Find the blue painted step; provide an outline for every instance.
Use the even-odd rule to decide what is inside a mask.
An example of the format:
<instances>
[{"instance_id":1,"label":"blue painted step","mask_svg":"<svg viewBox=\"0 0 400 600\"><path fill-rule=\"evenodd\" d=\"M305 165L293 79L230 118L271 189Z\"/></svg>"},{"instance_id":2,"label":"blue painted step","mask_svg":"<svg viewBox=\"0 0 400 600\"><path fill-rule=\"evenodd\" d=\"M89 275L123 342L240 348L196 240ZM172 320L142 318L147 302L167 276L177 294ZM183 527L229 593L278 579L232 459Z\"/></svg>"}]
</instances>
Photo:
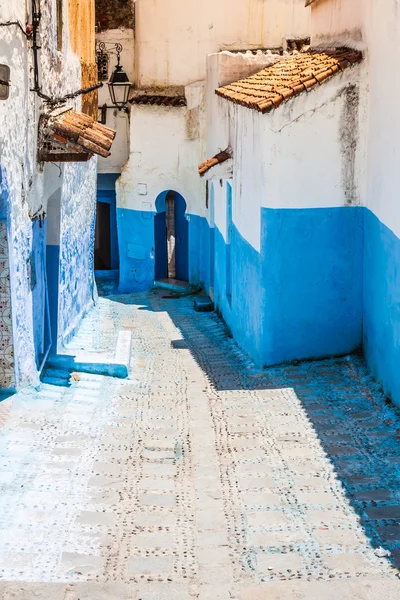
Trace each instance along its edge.
<instances>
[{"instance_id":1,"label":"blue painted step","mask_svg":"<svg viewBox=\"0 0 400 600\"><path fill-rule=\"evenodd\" d=\"M208 297L206 296L199 296L194 299L194 307L195 311L200 312L213 312L214 310L214 304L212 300Z\"/></svg>"}]
</instances>

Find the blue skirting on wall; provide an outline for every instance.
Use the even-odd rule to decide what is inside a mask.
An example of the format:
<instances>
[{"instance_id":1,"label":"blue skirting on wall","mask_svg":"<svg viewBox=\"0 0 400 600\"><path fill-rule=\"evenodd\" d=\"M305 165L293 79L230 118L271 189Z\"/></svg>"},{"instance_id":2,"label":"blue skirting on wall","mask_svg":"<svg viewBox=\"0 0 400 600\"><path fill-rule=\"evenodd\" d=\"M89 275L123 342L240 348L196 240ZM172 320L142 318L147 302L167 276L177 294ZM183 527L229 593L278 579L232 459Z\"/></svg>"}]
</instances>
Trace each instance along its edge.
<instances>
[{"instance_id":1,"label":"blue skirting on wall","mask_svg":"<svg viewBox=\"0 0 400 600\"><path fill-rule=\"evenodd\" d=\"M120 263L120 277L119 292L126 293L140 291L151 288L154 282L154 217L155 213L151 212L117 208L118 239Z\"/></svg>"},{"instance_id":2,"label":"blue skirting on wall","mask_svg":"<svg viewBox=\"0 0 400 600\"><path fill-rule=\"evenodd\" d=\"M215 301L238 343L247 351L260 366L268 366L298 359L318 358L348 353L358 348L362 341L362 323L363 213L360 207L323 209L261 209L261 252L257 252L233 226L230 252L232 296L226 298L226 244L220 232L216 230L215 255Z\"/></svg>"},{"instance_id":3,"label":"blue skirting on wall","mask_svg":"<svg viewBox=\"0 0 400 600\"><path fill-rule=\"evenodd\" d=\"M386 393L392 397L396 404L400 405L400 239L370 211L365 209L364 281L364 346L366 358L373 373L382 383Z\"/></svg>"},{"instance_id":4,"label":"blue skirting on wall","mask_svg":"<svg viewBox=\"0 0 400 600\"><path fill-rule=\"evenodd\" d=\"M60 247L57 245L46 245L46 252L47 281L49 298L50 321L51 327L52 349L53 353L57 353L58 325L58 313L59 291L59 273Z\"/></svg>"},{"instance_id":5,"label":"blue skirting on wall","mask_svg":"<svg viewBox=\"0 0 400 600\"><path fill-rule=\"evenodd\" d=\"M202 285L208 291L213 288L215 304L230 328L237 342L262 367L300 359L311 359L346 354L359 348L364 343L367 360L374 373L382 382L386 391L400 405L400 240L367 209L360 207L338 207L313 209L261 209L261 251L257 251L247 242L233 224L231 229L230 266L227 270L227 245L220 231L209 226L207 219L194 215L189 217L189 275L191 283ZM154 213L118 209L119 238L121 261L121 291L129 292L151 288L154 278ZM231 297L226 294L227 272L231 280Z\"/></svg>"},{"instance_id":6,"label":"blue skirting on wall","mask_svg":"<svg viewBox=\"0 0 400 600\"><path fill-rule=\"evenodd\" d=\"M326 209L262 209L261 228L262 278L265 295L264 363L268 365L304 358L317 358L348 353L360 347L362 342L363 246L363 209L359 207L339 207Z\"/></svg>"}]
</instances>

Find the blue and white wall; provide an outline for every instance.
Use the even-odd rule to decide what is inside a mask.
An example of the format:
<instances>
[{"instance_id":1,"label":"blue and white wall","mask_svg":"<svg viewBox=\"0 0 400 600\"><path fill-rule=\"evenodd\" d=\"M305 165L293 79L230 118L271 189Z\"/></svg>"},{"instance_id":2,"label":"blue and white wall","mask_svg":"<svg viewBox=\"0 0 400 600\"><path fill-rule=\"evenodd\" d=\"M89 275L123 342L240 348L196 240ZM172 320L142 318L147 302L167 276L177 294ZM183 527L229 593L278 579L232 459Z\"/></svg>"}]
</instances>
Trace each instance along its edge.
<instances>
[{"instance_id":1,"label":"blue and white wall","mask_svg":"<svg viewBox=\"0 0 400 600\"><path fill-rule=\"evenodd\" d=\"M31 91L31 50L24 35L15 27L2 27L0 33L0 62L9 65L11 72L10 98L0 102L0 161L8 183L7 221L9 256L14 383L15 388L37 383L41 364L50 344L49 323L46 297L48 286L47 269L49 253L47 218L48 200L59 189L61 206L58 225L59 235L54 244L60 260L58 288L55 282L50 282L49 296L54 303L54 294L59 293L55 329L60 344L71 335L84 313L93 301L93 229L95 209L96 159L87 164L68 164L61 168L54 164L38 165L37 160L37 131L39 116L43 108L41 101ZM59 95L81 88L81 65L79 57L72 52L69 45L68 18L65 19L63 54L58 52L55 36L55 3L49 2L42 6L41 34L45 40L40 53L41 67L41 82L45 93ZM16 0L12 3L0 0L1 20L26 22L26 0ZM0 316L0 329L9 317L8 313ZM8 387L8 382L0 377L0 387ZM74 106L79 110L81 102L79 98Z\"/></svg>"},{"instance_id":2,"label":"blue and white wall","mask_svg":"<svg viewBox=\"0 0 400 600\"><path fill-rule=\"evenodd\" d=\"M365 140L359 131L366 109L366 93L360 82L363 67L358 66L288 103L266 116L219 98L210 119L224 118L229 127L220 127L212 143L221 148L231 145L233 152L233 176L231 181L215 179L213 185L215 200L215 266L214 299L239 344L261 365L270 365L296 359L317 358L351 352L362 345L363 251L363 210L361 206L359 183L365 156ZM230 224L229 195L232 187L232 218Z\"/></svg>"},{"instance_id":3,"label":"blue and white wall","mask_svg":"<svg viewBox=\"0 0 400 600\"><path fill-rule=\"evenodd\" d=\"M363 342L366 359L373 373L382 384L387 394L400 406L400 378L399 374L400 354L400 216L398 190L400 185L399 154L400 119L397 100L399 91L399 84L394 76L399 60L400 13L397 2L377 2L373 0L355 0L349 3L345 0L332 0L328 2L313 4L311 14L314 39L335 40L352 37L355 43L362 41L366 50L366 60L368 71L364 78L369 91L367 112L363 124L366 140L365 160L360 177L360 187L362 194L364 229L363 268Z\"/></svg>"},{"instance_id":4,"label":"blue and white wall","mask_svg":"<svg viewBox=\"0 0 400 600\"><path fill-rule=\"evenodd\" d=\"M399 191L400 181L399 157L400 119L397 100L399 89L399 83L393 74L400 57L398 41L400 33L400 12L396 3L379 3L369 2L366 12L365 35L368 46L370 98L369 109L368 156L366 171L365 249L364 254L364 344L367 360L373 372L382 383L386 392L400 405L400 215Z\"/></svg>"},{"instance_id":5,"label":"blue and white wall","mask_svg":"<svg viewBox=\"0 0 400 600\"><path fill-rule=\"evenodd\" d=\"M266 3L255 0L224 0L217 3L210 0L203 2L200 13L194 0L173 0L166 4L163 0L152 2L137 2L135 6L135 48L130 61L124 58L128 72L134 62L135 88L153 94L187 95L187 107L132 106L131 114L129 158L121 170L121 176L117 183L117 209L120 263L120 291L148 289L154 282L154 221L157 198L169 190L177 192L186 201L189 236L189 278L192 283L209 286L210 245L213 241L209 233L211 216L206 206L206 183L197 176L196 166L211 155L207 152L205 116L206 108L205 83L207 67L207 54L224 49L242 49L279 46L285 37L305 37L309 35L309 12L299 0L271 0ZM112 156L105 161L100 161L102 173L113 173L115 161ZM238 73L247 75L248 71L231 72L232 82Z\"/></svg>"},{"instance_id":6,"label":"blue and white wall","mask_svg":"<svg viewBox=\"0 0 400 600\"><path fill-rule=\"evenodd\" d=\"M202 152L205 141L204 84L199 82L185 88L187 107L166 107L134 105L131 111L131 133L130 156L117 183L117 213L120 268L120 291L127 292L149 289L154 284L155 265L154 217L157 211L156 201L170 190L179 193L186 203L186 214L189 230L189 276L191 282L197 283L201 281L200 261L197 245L201 236L201 219L206 217L205 182L200 180L194 167L202 160Z\"/></svg>"},{"instance_id":7,"label":"blue and white wall","mask_svg":"<svg viewBox=\"0 0 400 600\"><path fill-rule=\"evenodd\" d=\"M10 274L9 247L9 233L8 229L9 219L9 191L6 173L4 168L0 164L0 385L4 390L11 391L15 389L14 357L13 336L11 313L11 297Z\"/></svg>"}]
</instances>

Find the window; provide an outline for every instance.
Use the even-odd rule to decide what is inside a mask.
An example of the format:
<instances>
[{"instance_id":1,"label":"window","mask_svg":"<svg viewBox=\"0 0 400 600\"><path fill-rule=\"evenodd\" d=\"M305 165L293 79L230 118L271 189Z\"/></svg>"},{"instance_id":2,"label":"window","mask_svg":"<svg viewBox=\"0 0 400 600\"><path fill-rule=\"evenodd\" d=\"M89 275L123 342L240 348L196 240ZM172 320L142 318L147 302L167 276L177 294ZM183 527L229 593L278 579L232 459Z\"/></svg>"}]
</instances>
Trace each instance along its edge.
<instances>
[{"instance_id":1,"label":"window","mask_svg":"<svg viewBox=\"0 0 400 600\"><path fill-rule=\"evenodd\" d=\"M57 49L60 53L63 48L63 4L64 0L56 0L56 23L57 45Z\"/></svg>"}]
</instances>

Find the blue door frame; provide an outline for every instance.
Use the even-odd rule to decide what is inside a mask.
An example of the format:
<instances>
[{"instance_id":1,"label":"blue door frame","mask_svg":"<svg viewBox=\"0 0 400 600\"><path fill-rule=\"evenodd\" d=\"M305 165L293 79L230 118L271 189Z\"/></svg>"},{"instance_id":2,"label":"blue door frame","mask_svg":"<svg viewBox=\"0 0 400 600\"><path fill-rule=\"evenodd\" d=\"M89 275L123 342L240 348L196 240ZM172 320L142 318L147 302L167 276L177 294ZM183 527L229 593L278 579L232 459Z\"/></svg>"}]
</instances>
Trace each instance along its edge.
<instances>
[{"instance_id":1,"label":"blue door frame","mask_svg":"<svg viewBox=\"0 0 400 600\"><path fill-rule=\"evenodd\" d=\"M116 194L115 190L103 190L99 189L97 193L97 202L100 203L110 204L110 236L111 258L111 270L119 270L119 258L118 237L117 228L116 205Z\"/></svg>"},{"instance_id":2,"label":"blue door frame","mask_svg":"<svg viewBox=\"0 0 400 600\"><path fill-rule=\"evenodd\" d=\"M189 254L188 233L188 222L186 216L186 203L183 197L179 193L175 193L175 259L176 279L183 281L189 281L189 269L188 258Z\"/></svg>"},{"instance_id":3,"label":"blue door frame","mask_svg":"<svg viewBox=\"0 0 400 600\"><path fill-rule=\"evenodd\" d=\"M175 268L176 278L183 281L189 281L189 255L188 222L186 216L186 211L187 205L183 197L178 192L174 192L175 230ZM166 212L166 198L169 190L160 193L155 202L156 212L154 219L154 230L155 270L155 280L163 279L168 277L168 254L167 235Z\"/></svg>"}]
</instances>

